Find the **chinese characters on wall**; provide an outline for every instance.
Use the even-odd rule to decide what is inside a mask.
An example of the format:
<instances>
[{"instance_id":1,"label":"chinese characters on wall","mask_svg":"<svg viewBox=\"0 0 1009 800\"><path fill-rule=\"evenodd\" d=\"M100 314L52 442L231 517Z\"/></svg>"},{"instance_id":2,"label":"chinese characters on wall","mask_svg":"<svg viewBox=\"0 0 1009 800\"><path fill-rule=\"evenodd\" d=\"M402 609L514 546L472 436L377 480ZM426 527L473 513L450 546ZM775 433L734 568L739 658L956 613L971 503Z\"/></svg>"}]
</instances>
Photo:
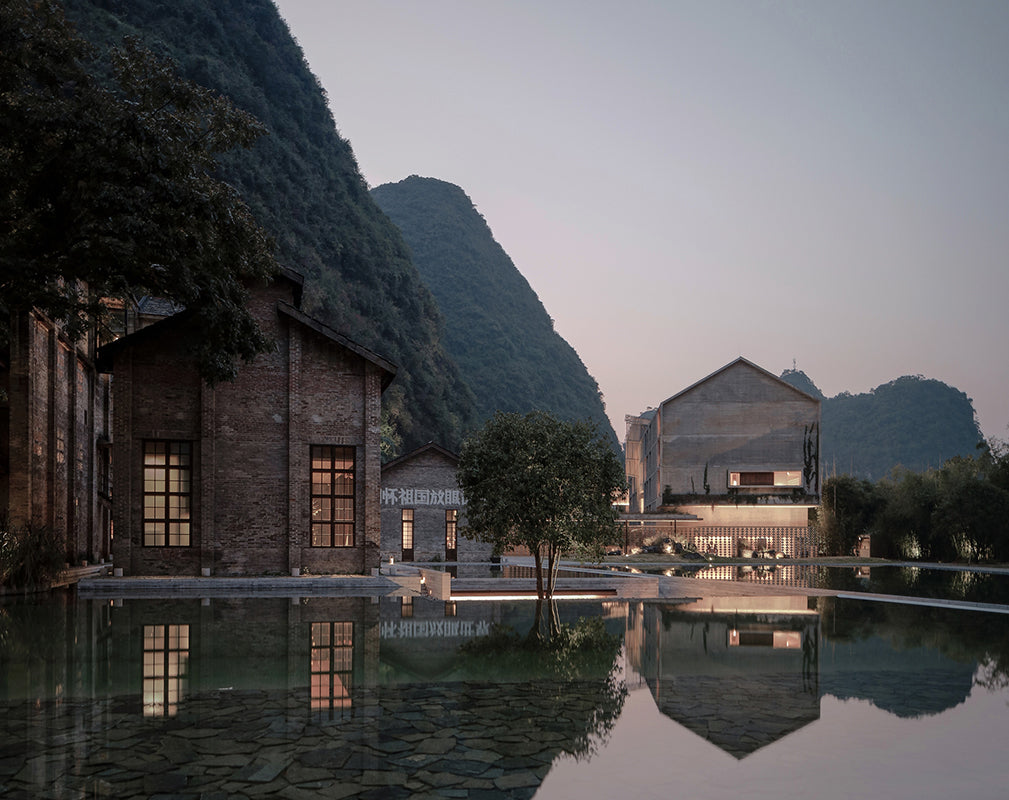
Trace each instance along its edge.
<instances>
[{"instance_id":1,"label":"chinese characters on wall","mask_svg":"<svg viewBox=\"0 0 1009 800\"><path fill-rule=\"evenodd\" d=\"M455 489L389 488L383 488L381 492L381 505L395 506L399 505L412 507L423 506L434 506L457 507L465 505L465 499L461 490Z\"/></svg>"}]
</instances>

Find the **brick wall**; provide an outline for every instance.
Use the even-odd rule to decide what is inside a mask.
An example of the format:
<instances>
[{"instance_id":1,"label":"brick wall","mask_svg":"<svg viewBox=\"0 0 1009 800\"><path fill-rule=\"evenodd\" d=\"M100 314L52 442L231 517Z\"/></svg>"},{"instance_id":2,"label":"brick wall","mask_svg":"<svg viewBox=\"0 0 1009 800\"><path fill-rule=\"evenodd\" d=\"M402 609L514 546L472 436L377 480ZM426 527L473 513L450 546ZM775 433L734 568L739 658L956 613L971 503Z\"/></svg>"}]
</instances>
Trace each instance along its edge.
<instances>
[{"instance_id":1,"label":"brick wall","mask_svg":"<svg viewBox=\"0 0 1009 800\"><path fill-rule=\"evenodd\" d=\"M98 460L102 455L98 442L109 438L109 419L107 399L108 377L97 373L91 354L92 343L89 337L71 343L59 327L37 313L12 317L9 365L3 378L7 396L2 454L0 500L14 524L53 528L64 535L68 562L94 561L109 556L108 500L97 486Z\"/></svg>"},{"instance_id":2,"label":"brick wall","mask_svg":"<svg viewBox=\"0 0 1009 800\"><path fill-rule=\"evenodd\" d=\"M465 522L465 505L456 480L456 460L439 449L422 448L387 465L382 474L382 498L381 515L382 537L382 561L387 562L390 557L398 561L403 560L402 537L402 509L407 508L414 510L414 561L446 561L446 530L445 511L453 508L459 511L458 529L462 528ZM458 536L456 561L488 561L492 555L493 545Z\"/></svg>"},{"instance_id":3,"label":"brick wall","mask_svg":"<svg viewBox=\"0 0 1009 800\"><path fill-rule=\"evenodd\" d=\"M378 565L379 416L383 369L292 315L278 314L278 301L290 300L290 286L282 281L254 292L249 307L276 347L241 367L235 380L210 388L201 382L188 355L187 332L177 323L167 322L169 333L153 336L150 327L115 355L116 479L128 486L129 498L117 499L117 530L122 529L124 557L115 560L132 574L197 574L204 568L218 575L284 574L295 568L316 573L366 573ZM193 442L193 527L190 547L144 547L142 540L143 500L142 448L144 439L179 439ZM351 446L355 453L355 546L347 548L311 547L310 449L312 445Z\"/></svg>"}]
</instances>

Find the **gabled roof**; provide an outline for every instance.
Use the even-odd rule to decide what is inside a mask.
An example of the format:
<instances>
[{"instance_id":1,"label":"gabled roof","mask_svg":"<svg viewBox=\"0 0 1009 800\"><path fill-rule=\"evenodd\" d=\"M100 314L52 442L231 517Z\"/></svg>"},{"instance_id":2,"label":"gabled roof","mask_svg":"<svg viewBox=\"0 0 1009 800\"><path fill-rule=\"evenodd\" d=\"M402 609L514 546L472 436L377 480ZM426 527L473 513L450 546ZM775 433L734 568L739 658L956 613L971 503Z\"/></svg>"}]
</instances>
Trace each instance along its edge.
<instances>
[{"instance_id":1,"label":"gabled roof","mask_svg":"<svg viewBox=\"0 0 1009 800\"><path fill-rule=\"evenodd\" d=\"M282 277L293 285L292 297L294 306L299 308L301 307L304 281L304 276L300 273L293 270L287 267L281 266L277 274L274 278Z\"/></svg>"},{"instance_id":2,"label":"gabled roof","mask_svg":"<svg viewBox=\"0 0 1009 800\"><path fill-rule=\"evenodd\" d=\"M433 442L429 442L412 451L396 458L388 462L381 467L383 472L400 465L417 457L427 452L434 452L444 456L454 463L458 463L459 457L458 455Z\"/></svg>"},{"instance_id":3,"label":"gabled roof","mask_svg":"<svg viewBox=\"0 0 1009 800\"><path fill-rule=\"evenodd\" d=\"M153 341L178 329L188 320L194 316L194 312L186 309L178 313L160 320L144 327L134 332L120 337L109 343L98 348L96 366L99 372L108 373L112 371L115 358L127 348Z\"/></svg>"},{"instance_id":4,"label":"gabled roof","mask_svg":"<svg viewBox=\"0 0 1009 800\"><path fill-rule=\"evenodd\" d=\"M395 376L398 369L396 365L370 350L339 333L320 321L305 314L293 306L283 301L278 301L277 308L279 313L307 327L376 365L383 370L382 389L386 388Z\"/></svg>"},{"instance_id":5,"label":"gabled roof","mask_svg":"<svg viewBox=\"0 0 1009 800\"><path fill-rule=\"evenodd\" d=\"M820 405L820 399L797 388L765 369L743 357L741 356L719 369L668 398L659 404L662 406L685 395L701 385L732 368L741 364L749 367L796 393L805 399L809 399Z\"/></svg>"},{"instance_id":6,"label":"gabled roof","mask_svg":"<svg viewBox=\"0 0 1009 800\"><path fill-rule=\"evenodd\" d=\"M129 334L122 336L98 349L97 367L100 372L112 372L114 358L124 349L153 340L170 333L192 317L193 312L166 299L149 296L145 296L136 302L138 312L163 318ZM282 265L267 281L271 283L282 279L291 285L291 295L295 303L300 305L304 280L301 274ZM247 289L252 290L247 283Z\"/></svg>"},{"instance_id":7,"label":"gabled roof","mask_svg":"<svg viewBox=\"0 0 1009 800\"><path fill-rule=\"evenodd\" d=\"M320 321L305 314L296 307L284 301L277 301L277 313L310 329L377 366L382 370L382 391L386 389L396 374L398 367L391 362L334 330ZM100 372L110 372L116 357L127 348L153 341L182 327L194 314L188 310L183 310L103 346L98 351L97 365ZM274 279L281 278L293 285L293 299L301 300L302 279L299 274L282 267Z\"/></svg>"}]
</instances>

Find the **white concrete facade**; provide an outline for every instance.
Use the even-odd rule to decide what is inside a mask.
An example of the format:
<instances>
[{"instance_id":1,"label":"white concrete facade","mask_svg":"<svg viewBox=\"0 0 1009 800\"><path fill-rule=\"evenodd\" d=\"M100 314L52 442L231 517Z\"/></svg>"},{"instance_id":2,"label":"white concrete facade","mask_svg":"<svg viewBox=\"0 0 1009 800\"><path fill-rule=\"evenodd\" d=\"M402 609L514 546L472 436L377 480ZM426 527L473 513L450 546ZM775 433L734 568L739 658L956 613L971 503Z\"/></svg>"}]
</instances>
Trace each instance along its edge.
<instances>
[{"instance_id":1,"label":"white concrete facade","mask_svg":"<svg viewBox=\"0 0 1009 800\"><path fill-rule=\"evenodd\" d=\"M703 526L806 526L809 507L819 504L819 457L820 402L742 356L641 415L627 418L626 469L631 489L630 512L647 513L671 507L699 516Z\"/></svg>"}]
</instances>

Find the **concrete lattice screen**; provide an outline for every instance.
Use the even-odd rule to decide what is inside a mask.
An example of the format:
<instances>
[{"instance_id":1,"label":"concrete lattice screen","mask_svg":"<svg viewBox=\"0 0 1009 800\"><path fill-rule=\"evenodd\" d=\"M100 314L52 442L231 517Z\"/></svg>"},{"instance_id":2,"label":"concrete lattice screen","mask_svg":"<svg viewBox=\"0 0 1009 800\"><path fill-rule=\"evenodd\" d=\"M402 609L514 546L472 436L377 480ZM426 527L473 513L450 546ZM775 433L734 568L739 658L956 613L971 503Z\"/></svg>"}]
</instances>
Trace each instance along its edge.
<instances>
[{"instance_id":1,"label":"concrete lattice screen","mask_svg":"<svg viewBox=\"0 0 1009 800\"><path fill-rule=\"evenodd\" d=\"M813 557L823 554L815 528L811 526L691 526L681 523L676 528L669 524L661 526L631 526L624 529L624 543L625 553L650 544L660 544L667 538L703 554L727 558L740 557L742 549L768 554L772 551L791 557Z\"/></svg>"}]
</instances>

